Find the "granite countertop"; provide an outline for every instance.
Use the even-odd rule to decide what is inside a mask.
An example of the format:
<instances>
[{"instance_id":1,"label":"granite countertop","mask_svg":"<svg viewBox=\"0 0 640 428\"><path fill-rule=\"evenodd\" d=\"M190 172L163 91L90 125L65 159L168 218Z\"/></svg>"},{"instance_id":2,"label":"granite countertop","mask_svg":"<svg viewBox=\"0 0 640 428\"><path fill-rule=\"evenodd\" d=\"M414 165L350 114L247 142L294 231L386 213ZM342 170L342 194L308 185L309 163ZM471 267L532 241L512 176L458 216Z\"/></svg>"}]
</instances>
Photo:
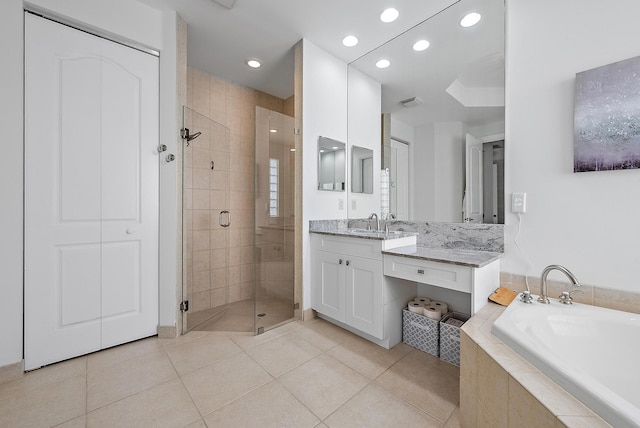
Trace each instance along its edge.
<instances>
[{"instance_id":1,"label":"granite countertop","mask_svg":"<svg viewBox=\"0 0 640 428\"><path fill-rule=\"evenodd\" d=\"M311 230L308 232L336 236L353 237L363 239L386 240L417 236L417 233L412 232L390 231L388 233L384 231L379 231L360 229L348 229Z\"/></svg>"},{"instance_id":2,"label":"granite countertop","mask_svg":"<svg viewBox=\"0 0 640 428\"><path fill-rule=\"evenodd\" d=\"M476 250L436 248L412 245L382 251L383 254L398 256L422 260L426 260L479 268L484 266L500 258L503 253Z\"/></svg>"}]
</instances>

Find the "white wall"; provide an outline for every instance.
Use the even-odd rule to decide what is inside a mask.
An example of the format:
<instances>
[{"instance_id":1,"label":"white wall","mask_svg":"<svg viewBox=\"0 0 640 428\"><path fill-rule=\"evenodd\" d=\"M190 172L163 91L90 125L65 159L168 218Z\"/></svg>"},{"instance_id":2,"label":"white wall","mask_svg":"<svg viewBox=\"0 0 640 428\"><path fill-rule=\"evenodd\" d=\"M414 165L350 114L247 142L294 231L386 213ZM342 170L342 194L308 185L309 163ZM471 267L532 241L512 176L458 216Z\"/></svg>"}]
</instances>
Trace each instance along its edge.
<instances>
[{"instance_id":1,"label":"white wall","mask_svg":"<svg viewBox=\"0 0 640 428\"><path fill-rule=\"evenodd\" d=\"M347 192L337 192L319 191L317 187L318 160L317 143L320 135L348 143L347 148L347 166L351 158L351 145L356 145L374 150L374 165L380 165L381 118L381 87L379 83L354 70L347 71L348 65L307 40L303 40L303 97L303 122L302 126L303 158L303 309L308 309L311 303L310 292L310 251L309 220L336 219L344 219L380 211L380 189L379 168L374 168L374 193L365 195L361 194L350 194L347 198ZM357 201L357 210L352 210L348 198L354 197ZM347 187L350 188L350 181L347 174ZM342 200L343 208L339 209L340 200Z\"/></svg>"},{"instance_id":2,"label":"white wall","mask_svg":"<svg viewBox=\"0 0 640 428\"><path fill-rule=\"evenodd\" d=\"M178 251L182 225L177 213L181 207L181 183L177 179L179 167L177 162L167 163L161 161L160 166L159 273L159 326L165 327L182 326L178 319L181 315L178 302L182 295L181 270L179 266L181 255ZM167 145L168 152L176 154L181 141L178 135L181 128L182 109L178 106L186 104L186 44L187 30L185 22L173 11L164 11L162 15L162 40L160 60L160 134L161 142Z\"/></svg>"},{"instance_id":3,"label":"white wall","mask_svg":"<svg viewBox=\"0 0 640 428\"><path fill-rule=\"evenodd\" d=\"M310 251L309 220L332 219L347 219L347 192L318 191L318 136L324 136L347 143L347 65L307 40L303 40L303 54L302 105L303 114L302 133L303 155L303 302L303 309L310 308ZM339 199L343 199L343 209L339 211Z\"/></svg>"},{"instance_id":4,"label":"white wall","mask_svg":"<svg viewBox=\"0 0 640 428\"><path fill-rule=\"evenodd\" d=\"M23 105L23 8L21 0L3 0L0 4L0 56L2 63L0 71L0 126L3 136L2 151L3 155L0 168L0 229L0 314L0 367L18 362L22 359L23 267Z\"/></svg>"},{"instance_id":5,"label":"white wall","mask_svg":"<svg viewBox=\"0 0 640 428\"><path fill-rule=\"evenodd\" d=\"M413 165L412 180L415 184L410 198L413 202L412 219L445 222L462 222L462 199L465 185L464 180L464 159L465 135L468 129L463 122L439 122L430 124L415 129L415 142L412 156L410 161Z\"/></svg>"},{"instance_id":6,"label":"white wall","mask_svg":"<svg viewBox=\"0 0 640 428\"><path fill-rule=\"evenodd\" d=\"M464 160L464 152L466 127L460 122L440 122L435 124L435 133L434 156L435 160L434 171L435 176L434 191L434 220L441 222L462 222L462 200L464 189L464 171L465 167Z\"/></svg>"},{"instance_id":7,"label":"white wall","mask_svg":"<svg viewBox=\"0 0 640 428\"><path fill-rule=\"evenodd\" d=\"M512 192L527 192L527 213L522 216L522 229L519 242L534 268L529 269L526 260L513 244L517 226L517 217L508 211L506 219L506 253L501 263L502 271L539 276L545 265L555 263L565 265L585 284L630 291L640 291L638 239L640 235L640 169L604 172L573 173L573 108L575 73L639 55L637 18L640 13L640 3L636 0L585 1L579 0L543 1L507 0L506 104L506 200L510 201Z\"/></svg>"},{"instance_id":8,"label":"white wall","mask_svg":"<svg viewBox=\"0 0 640 428\"><path fill-rule=\"evenodd\" d=\"M415 129L415 142L413 145L413 156L410 156L410 162L413 166L412 173L409 180L414 183L413 190L410 194L410 204L411 219L416 220L431 220L435 218L435 157L434 134L434 124L429 124Z\"/></svg>"},{"instance_id":9,"label":"white wall","mask_svg":"<svg viewBox=\"0 0 640 428\"><path fill-rule=\"evenodd\" d=\"M415 131L413 127L407 124L396 119L392 116L390 120L391 137L410 144L414 142L415 138Z\"/></svg>"},{"instance_id":10,"label":"white wall","mask_svg":"<svg viewBox=\"0 0 640 428\"><path fill-rule=\"evenodd\" d=\"M0 122L6 144L3 145L3 157L6 161L0 170L1 182L12 184L0 186L0 199L2 203L0 222L0 232L3 237L0 241L0 270L2 277L0 288L0 323L5 327L0 330L0 366L18 362L22 359L23 313L22 247L23 243L22 228L23 130L23 65L23 3L18 0L5 0L0 3L0 34L4 41L0 49L3 65L0 69L0 91L2 95ZM177 130L175 122L176 88L176 56L175 45L176 15L172 12L161 12L136 2L125 0L114 0L107 2L96 0L33 0L31 4L87 26L118 36L160 51L161 55L161 142L167 145L170 150L175 150ZM168 205L161 205L161 224L174 220L169 229L161 228L160 315L161 323L175 325L176 253L176 221L177 204L174 186L162 190L161 199L168 201ZM175 178L175 164L161 164L161 181L166 172L162 170L170 167Z\"/></svg>"},{"instance_id":11,"label":"white wall","mask_svg":"<svg viewBox=\"0 0 640 428\"><path fill-rule=\"evenodd\" d=\"M348 214L350 218L366 218L372 213L381 214L380 192L381 154L381 84L359 71L351 67L348 72L348 173L347 186L349 191L348 200L349 198ZM352 149L353 145L373 150L373 194L357 193L351 193L351 185L350 181L351 173Z\"/></svg>"},{"instance_id":12,"label":"white wall","mask_svg":"<svg viewBox=\"0 0 640 428\"><path fill-rule=\"evenodd\" d=\"M505 121L500 121L498 122L493 122L485 124L478 126L468 128L468 133L469 133L478 139L484 142L491 142L483 140L486 137L491 137L499 135L504 135L505 131Z\"/></svg>"}]
</instances>

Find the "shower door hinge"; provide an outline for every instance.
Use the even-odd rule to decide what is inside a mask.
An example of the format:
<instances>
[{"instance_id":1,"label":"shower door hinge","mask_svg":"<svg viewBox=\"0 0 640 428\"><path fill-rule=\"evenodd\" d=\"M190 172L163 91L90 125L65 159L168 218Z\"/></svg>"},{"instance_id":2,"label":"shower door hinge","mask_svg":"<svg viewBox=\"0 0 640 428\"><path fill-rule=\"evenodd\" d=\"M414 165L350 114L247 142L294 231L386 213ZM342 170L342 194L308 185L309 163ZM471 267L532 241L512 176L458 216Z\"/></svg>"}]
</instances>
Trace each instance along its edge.
<instances>
[{"instance_id":1,"label":"shower door hinge","mask_svg":"<svg viewBox=\"0 0 640 428\"><path fill-rule=\"evenodd\" d=\"M180 303L180 311L185 312L189 310L189 301L187 300L185 300Z\"/></svg>"},{"instance_id":2,"label":"shower door hinge","mask_svg":"<svg viewBox=\"0 0 640 428\"><path fill-rule=\"evenodd\" d=\"M298 128L294 128L294 135L300 135L301 133L300 129Z\"/></svg>"},{"instance_id":3,"label":"shower door hinge","mask_svg":"<svg viewBox=\"0 0 640 428\"><path fill-rule=\"evenodd\" d=\"M299 308L299 303L295 303L294 306L294 310L300 309Z\"/></svg>"}]
</instances>

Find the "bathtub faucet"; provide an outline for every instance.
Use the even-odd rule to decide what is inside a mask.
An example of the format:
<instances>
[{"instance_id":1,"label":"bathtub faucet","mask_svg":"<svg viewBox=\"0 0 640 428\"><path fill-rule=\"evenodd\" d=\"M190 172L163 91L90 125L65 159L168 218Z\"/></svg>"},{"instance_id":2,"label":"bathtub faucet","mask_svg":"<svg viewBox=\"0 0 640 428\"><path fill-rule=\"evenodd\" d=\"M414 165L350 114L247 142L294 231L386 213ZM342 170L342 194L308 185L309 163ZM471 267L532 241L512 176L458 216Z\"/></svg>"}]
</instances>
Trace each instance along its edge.
<instances>
[{"instance_id":1,"label":"bathtub faucet","mask_svg":"<svg viewBox=\"0 0 640 428\"><path fill-rule=\"evenodd\" d=\"M550 302L547 296L547 277L549 273L553 270L558 270L564 273L568 277L571 282L573 286L580 286L580 284L576 277L567 269L565 267L558 265L550 265L543 269L541 276L540 295L538 299L538 302L546 304L549 304Z\"/></svg>"}]
</instances>

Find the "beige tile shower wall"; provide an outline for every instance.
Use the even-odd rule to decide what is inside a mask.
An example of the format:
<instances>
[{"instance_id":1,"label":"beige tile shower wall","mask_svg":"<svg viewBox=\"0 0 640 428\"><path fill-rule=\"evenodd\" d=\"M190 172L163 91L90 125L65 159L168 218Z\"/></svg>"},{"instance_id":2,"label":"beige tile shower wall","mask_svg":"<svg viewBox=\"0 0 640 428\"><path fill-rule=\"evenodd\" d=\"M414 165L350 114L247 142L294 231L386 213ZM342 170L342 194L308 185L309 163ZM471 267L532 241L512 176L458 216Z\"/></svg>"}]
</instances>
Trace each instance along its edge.
<instances>
[{"instance_id":1,"label":"beige tile shower wall","mask_svg":"<svg viewBox=\"0 0 640 428\"><path fill-rule=\"evenodd\" d=\"M185 263L188 294L194 312L253 297L254 267L254 222L255 218L253 198L255 107L258 106L283 113L286 101L265 93L241 86L192 68L188 68L187 85L187 106L196 112L213 120L229 129L228 140L215 133L208 139L201 137L192 141L193 146L191 164L185 170L185 194L192 208L184 213L188 227ZM218 223L218 214L223 208L231 211L232 220L230 228L221 228ZM192 133L198 132L204 123L193 123ZM217 159L214 171L210 169L211 156Z\"/></svg>"}]
</instances>

